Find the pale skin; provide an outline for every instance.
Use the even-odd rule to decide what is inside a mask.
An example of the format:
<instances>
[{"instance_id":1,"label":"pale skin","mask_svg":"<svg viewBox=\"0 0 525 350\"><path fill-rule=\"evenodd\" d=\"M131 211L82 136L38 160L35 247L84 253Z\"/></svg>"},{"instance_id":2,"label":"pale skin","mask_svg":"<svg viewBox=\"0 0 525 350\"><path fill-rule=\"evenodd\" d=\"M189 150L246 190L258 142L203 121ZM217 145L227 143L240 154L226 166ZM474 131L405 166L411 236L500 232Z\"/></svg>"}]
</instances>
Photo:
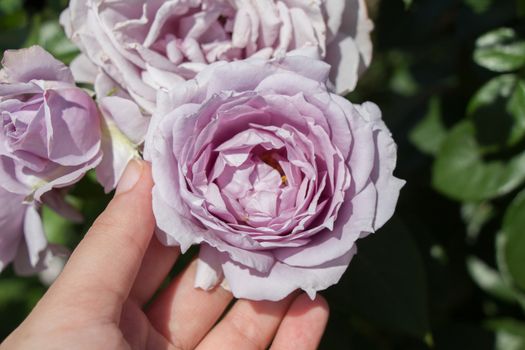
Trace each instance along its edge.
<instances>
[{"instance_id":1,"label":"pale skin","mask_svg":"<svg viewBox=\"0 0 525 350\"><path fill-rule=\"evenodd\" d=\"M193 287L196 264L192 263L152 300L151 299L175 263L180 253L178 248L162 246L154 236L154 219L151 206L152 181L150 168L146 163L135 161L128 166L125 173L126 184L120 183L114 198L89 231L71 256L64 270L24 322L0 345L0 349L168 349L172 350L201 349L250 349L303 350L316 349L324 331L328 317L328 305L320 295L313 302L304 294L296 293L279 302L237 300L227 312L226 308L233 300L232 294L220 286L207 292Z\"/></svg>"}]
</instances>

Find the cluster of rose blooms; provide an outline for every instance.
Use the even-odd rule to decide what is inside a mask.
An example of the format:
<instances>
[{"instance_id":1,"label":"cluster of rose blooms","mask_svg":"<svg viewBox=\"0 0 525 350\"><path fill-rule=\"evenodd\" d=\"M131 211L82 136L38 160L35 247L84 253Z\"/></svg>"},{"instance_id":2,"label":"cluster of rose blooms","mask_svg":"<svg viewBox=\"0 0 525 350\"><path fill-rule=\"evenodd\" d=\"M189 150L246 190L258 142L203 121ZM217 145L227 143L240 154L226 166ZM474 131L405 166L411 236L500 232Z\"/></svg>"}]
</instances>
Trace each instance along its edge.
<instances>
[{"instance_id":1,"label":"cluster of rose blooms","mask_svg":"<svg viewBox=\"0 0 525 350\"><path fill-rule=\"evenodd\" d=\"M40 215L43 204L70 220L79 220L79 215L64 199L68 189L92 169L107 193L114 189L128 162L139 157L151 162L154 181L152 198L158 238L163 244L180 246L183 252L196 243L200 245L195 285L208 290L223 281L237 298L279 300L298 288L312 295L338 281L356 252L356 241L380 228L392 216L403 181L392 176L396 161L396 146L375 104L354 105L339 95L351 91L371 60L371 23L363 0L143 0L139 1L73 0L60 18L67 35L83 52L68 68L38 46L5 52L0 75L0 111L3 125L0 142L0 270L12 262L17 273L27 274L44 269L52 256L63 250L47 242ZM92 83L94 92L79 88L75 83Z\"/></svg>"}]
</instances>

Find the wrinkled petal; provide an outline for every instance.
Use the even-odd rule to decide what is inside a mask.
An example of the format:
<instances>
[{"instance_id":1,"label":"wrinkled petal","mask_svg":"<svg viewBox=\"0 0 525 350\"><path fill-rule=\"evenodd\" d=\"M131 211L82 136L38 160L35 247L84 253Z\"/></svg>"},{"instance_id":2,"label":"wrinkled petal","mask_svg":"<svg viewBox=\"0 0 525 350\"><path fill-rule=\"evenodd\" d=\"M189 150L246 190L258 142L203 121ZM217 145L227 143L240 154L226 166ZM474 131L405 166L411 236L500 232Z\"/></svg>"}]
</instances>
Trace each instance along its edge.
<instances>
[{"instance_id":1,"label":"wrinkled petal","mask_svg":"<svg viewBox=\"0 0 525 350\"><path fill-rule=\"evenodd\" d=\"M400 192L406 181L397 178L392 175L395 168L397 159L397 147L391 137L390 131L386 127L381 118L381 113L378 107L372 103L366 103L358 107L362 115L366 116L368 120L375 123L377 129L375 137L376 151L376 161L373 169L371 173L371 179L378 190L377 207L377 211L374 226L376 230L383 226L393 215Z\"/></svg>"},{"instance_id":2,"label":"wrinkled petal","mask_svg":"<svg viewBox=\"0 0 525 350\"><path fill-rule=\"evenodd\" d=\"M55 190L46 193L42 198L43 203L44 203L50 208L58 214L63 217L75 223L81 223L83 220L83 216L79 211L66 201L65 197L65 193L59 190Z\"/></svg>"},{"instance_id":3,"label":"wrinkled petal","mask_svg":"<svg viewBox=\"0 0 525 350\"><path fill-rule=\"evenodd\" d=\"M92 158L99 152L100 146L100 129L99 116L95 105L90 97L80 89L75 88L55 91L50 90L46 92L45 96L46 110L47 145L48 151L47 158L52 161L65 166L76 166ZM25 137L30 138L31 134Z\"/></svg>"},{"instance_id":4,"label":"wrinkled petal","mask_svg":"<svg viewBox=\"0 0 525 350\"><path fill-rule=\"evenodd\" d=\"M197 264L194 286L205 290L211 290L220 282L223 276L221 264L221 257L218 251L206 244L201 244Z\"/></svg>"},{"instance_id":5,"label":"wrinkled petal","mask_svg":"<svg viewBox=\"0 0 525 350\"><path fill-rule=\"evenodd\" d=\"M0 201L2 204L0 211L0 271L2 271L15 257L19 246L23 238L23 227L25 207L22 204L24 197L7 191L0 187Z\"/></svg>"},{"instance_id":6,"label":"wrinkled petal","mask_svg":"<svg viewBox=\"0 0 525 350\"><path fill-rule=\"evenodd\" d=\"M115 189L129 162L133 159L141 157L137 149L137 145L133 144L120 130L113 121L108 118L104 123L103 128L103 133L101 147L102 153L102 157L101 161L96 168L97 179L107 193Z\"/></svg>"},{"instance_id":7,"label":"wrinkled petal","mask_svg":"<svg viewBox=\"0 0 525 350\"><path fill-rule=\"evenodd\" d=\"M143 116L136 104L130 100L114 96L112 97L106 97L99 100L99 105L105 118L110 118L124 135L133 143L137 145L143 143L148 127L150 118Z\"/></svg>"},{"instance_id":8,"label":"wrinkled petal","mask_svg":"<svg viewBox=\"0 0 525 350\"><path fill-rule=\"evenodd\" d=\"M52 173L53 177L40 178L36 184L37 186L33 195L34 199L39 201L44 194L54 188L63 188L71 185L77 182L91 169L95 169L102 159L102 152L99 152L93 159L79 166L59 169L57 173Z\"/></svg>"},{"instance_id":9,"label":"wrinkled petal","mask_svg":"<svg viewBox=\"0 0 525 350\"><path fill-rule=\"evenodd\" d=\"M66 256L60 255L55 255L51 254L47 262L47 266L43 271L39 272L38 277L42 284L46 286L51 286L58 277L63 270L67 261Z\"/></svg>"},{"instance_id":10,"label":"wrinkled petal","mask_svg":"<svg viewBox=\"0 0 525 350\"><path fill-rule=\"evenodd\" d=\"M274 263L274 259L269 253L259 252L250 252L226 244L213 236L213 233L203 229L194 223L178 215L176 211L171 209L164 203L160 199L154 188L153 210L159 227L162 231L181 247L181 251L184 252L193 244L205 242L221 252L227 253L230 258L246 266L248 266L258 271L268 271Z\"/></svg>"},{"instance_id":11,"label":"wrinkled petal","mask_svg":"<svg viewBox=\"0 0 525 350\"><path fill-rule=\"evenodd\" d=\"M372 43L370 34L373 29L373 23L368 17L367 8L365 0L347 0L344 9L338 33L332 33L333 39L328 43L326 60L333 68L330 75L330 79L336 92L340 94L346 94L354 89L358 78L366 69L370 65L372 57ZM327 1L329 13L340 10L340 5L339 0ZM333 31L339 23L338 19L329 24ZM330 16L330 18L338 18L335 16Z\"/></svg>"},{"instance_id":12,"label":"wrinkled petal","mask_svg":"<svg viewBox=\"0 0 525 350\"><path fill-rule=\"evenodd\" d=\"M328 62L334 62L330 75L330 79L333 85L334 90L340 94L345 95L354 90L358 80L360 69L360 56L355 42L353 38L338 34L328 47L327 58L326 58Z\"/></svg>"},{"instance_id":13,"label":"wrinkled petal","mask_svg":"<svg viewBox=\"0 0 525 350\"><path fill-rule=\"evenodd\" d=\"M38 46L33 46L25 49L15 50L8 50L4 52L4 57L2 61L3 68L0 72L0 82L9 83L26 83L32 80L60 81L74 85L74 78L69 68L40 47Z\"/></svg>"},{"instance_id":14,"label":"wrinkled petal","mask_svg":"<svg viewBox=\"0 0 525 350\"><path fill-rule=\"evenodd\" d=\"M300 268L294 267L278 262L276 263L268 274L259 274L237 264L227 259L222 265L225 277L232 292L236 298L246 298L252 300L262 300L277 301L283 299L297 289L303 289L309 296L313 300L317 291L323 290L337 283L345 271L352 258L358 249L354 248L341 257L318 266L307 268Z\"/></svg>"},{"instance_id":15,"label":"wrinkled petal","mask_svg":"<svg viewBox=\"0 0 525 350\"><path fill-rule=\"evenodd\" d=\"M87 56L81 54L74 59L70 64L70 68L74 77L75 81L82 83L94 84L97 76L99 73L98 68L91 62Z\"/></svg>"},{"instance_id":16,"label":"wrinkled petal","mask_svg":"<svg viewBox=\"0 0 525 350\"><path fill-rule=\"evenodd\" d=\"M377 203L377 192L374 185L370 184L367 188L353 198L351 202L347 202L340 208L337 221L333 230L326 230L318 234L306 245L296 248L280 248L274 250L274 256L280 261L288 265L300 267L309 267L322 264L329 260L339 257L349 252L363 233L367 234L374 231L373 226Z\"/></svg>"},{"instance_id":17,"label":"wrinkled petal","mask_svg":"<svg viewBox=\"0 0 525 350\"><path fill-rule=\"evenodd\" d=\"M132 101L119 97L103 97L98 104L104 118L102 132L103 132L101 149L102 147L103 157L101 162L96 168L97 178L104 187L106 193L114 189L122 175L129 161L135 158L141 158L137 148L143 141L149 122L149 118L142 115L136 105Z\"/></svg>"}]
</instances>

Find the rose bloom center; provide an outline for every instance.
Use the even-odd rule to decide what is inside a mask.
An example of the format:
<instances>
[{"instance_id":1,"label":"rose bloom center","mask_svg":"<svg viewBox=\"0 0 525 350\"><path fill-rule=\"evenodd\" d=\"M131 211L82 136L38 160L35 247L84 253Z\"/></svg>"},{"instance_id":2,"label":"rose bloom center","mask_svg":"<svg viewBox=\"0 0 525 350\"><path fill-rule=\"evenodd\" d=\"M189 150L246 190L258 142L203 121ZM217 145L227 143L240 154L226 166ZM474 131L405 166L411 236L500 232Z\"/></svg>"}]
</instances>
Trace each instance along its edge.
<instances>
[{"instance_id":1,"label":"rose bloom center","mask_svg":"<svg viewBox=\"0 0 525 350\"><path fill-rule=\"evenodd\" d=\"M288 125L276 126L266 126L251 124L247 129L233 134L224 129L222 138L215 135L214 140L196 154L196 158L183 169L188 191L196 195L195 199L202 198L202 209L214 216L219 222L212 223L206 214L195 208L197 217L204 225L217 228L224 225L237 232L247 233L258 240L270 239L270 236L297 233L316 226L316 218L328 209L332 196L327 174L326 166L314 150L314 143L296 129Z\"/></svg>"},{"instance_id":2,"label":"rose bloom center","mask_svg":"<svg viewBox=\"0 0 525 350\"><path fill-rule=\"evenodd\" d=\"M286 160L286 151L282 149L267 150L257 145L252 150L244 162L239 167L226 166L223 172L213 181L218 187L225 206L234 209L226 213L213 206L215 199L210 197L210 211L222 219L233 224L243 224L255 227L265 226L278 216L290 216L295 207L295 198L297 191L292 186L288 186L288 176L285 171L292 172L294 167ZM297 179L300 174L290 175ZM223 206L221 202L219 208Z\"/></svg>"}]
</instances>

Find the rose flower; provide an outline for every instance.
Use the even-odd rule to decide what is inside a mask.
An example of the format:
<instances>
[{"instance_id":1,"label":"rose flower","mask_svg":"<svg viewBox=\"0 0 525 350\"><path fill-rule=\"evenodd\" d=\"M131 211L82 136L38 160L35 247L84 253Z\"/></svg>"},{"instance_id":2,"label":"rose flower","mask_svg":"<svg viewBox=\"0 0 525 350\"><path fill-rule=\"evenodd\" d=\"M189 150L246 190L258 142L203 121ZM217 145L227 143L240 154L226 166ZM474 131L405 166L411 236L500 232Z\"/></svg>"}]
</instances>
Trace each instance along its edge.
<instances>
[{"instance_id":1,"label":"rose flower","mask_svg":"<svg viewBox=\"0 0 525 350\"><path fill-rule=\"evenodd\" d=\"M72 74L68 68L40 47L34 46L30 48L5 52L0 73L0 112L2 127L0 133L0 200L2 204L0 211L0 270L12 260L19 261L15 267L21 274L43 269L49 251L39 215L39 208L44 202L60 214L74 220L79 220L78 214L64 202L57 188L66 188L81 179L87 171L96 167L102 159L99 113L93 100L86 92L75 86Z\"/></svg>"},{"instance_id":2,"label":"rose flower","mask_svg":"<svg viewBox=\"0 0 525 350\"><path fill-rule=\"evenodd\" d=\"M193 244L201 244L195 285L209 290L223 279L236 297L257 300L280 300L298 288L312 295L338 282L356 251L356 241L381 227L393 215L399 192L405 182L392 176L396 161L396 145L381 118L380 110L373 104L353 105L345 99L326 90L330 66L323 62L300 56L292 56L271 61L255 60L213 64L190 80L165 93L159 94L158 111L154 114L146 140L146 158L151 160L155 185L153 191L153 207L158 227L158 237L167 245L180 245L183 252Z\"/></svg>"},{"instance_id":3,"label":"rose flower","mask_svg":"<svg viewBox=\"0 0 525 350\"><path fill-rule=\"evenodd\" d=\"M269 59L291 52L324 60L332 65L331 82L337 92L342 93L354 89L358 76L370 64L372 47L370 39L370 32L373 26L368 17L365 0L281 0L266 0L248 1L238 0L116 1L72 0L60 20L67 34L84 54L71 65L78 79L93 83L97 74L109 76L145 110L152 113L155 107L156 90L160 88L170 88L194 76L209 64L221 60L231 61L254 57Z\"/></svg>"}]
</instances>

